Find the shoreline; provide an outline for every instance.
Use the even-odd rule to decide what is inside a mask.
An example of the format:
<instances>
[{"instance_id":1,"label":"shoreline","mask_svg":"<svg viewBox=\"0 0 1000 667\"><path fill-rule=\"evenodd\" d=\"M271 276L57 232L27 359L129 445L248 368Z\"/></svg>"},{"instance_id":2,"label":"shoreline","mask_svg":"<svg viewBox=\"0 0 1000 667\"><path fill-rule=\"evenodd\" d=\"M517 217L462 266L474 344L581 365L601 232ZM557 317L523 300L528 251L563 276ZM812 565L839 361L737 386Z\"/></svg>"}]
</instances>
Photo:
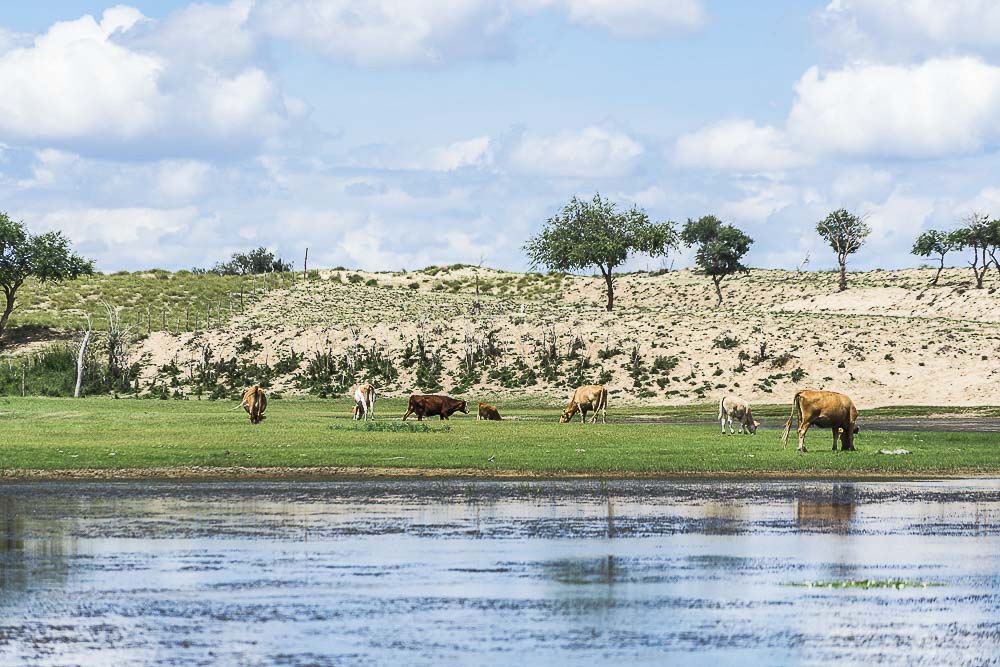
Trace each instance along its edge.
<instances>
[{"instance_id":1,"label":"shoreline","mask_svg":"<svg viewBox=\"0 0 1000 667\"><path fill-rule=\"evenodd\" d=\"M261 481L346 481L392 479L409 479L511 481L574 481L629 480L672 481L782 481L929 481L949 479L1000 479L1000 469L987 472L975 469L963 469L932 471L908 471L893 473L882 471L783 471L659 472L638 471L592 472L503 470L489 470L470 468L292 467L225 467L192 466L176 467L113 469L66 469L58 470L16 469L0 470L0 482L119 481L203 481L207 482L244 480Z\"/></svg>"}]
</instances>

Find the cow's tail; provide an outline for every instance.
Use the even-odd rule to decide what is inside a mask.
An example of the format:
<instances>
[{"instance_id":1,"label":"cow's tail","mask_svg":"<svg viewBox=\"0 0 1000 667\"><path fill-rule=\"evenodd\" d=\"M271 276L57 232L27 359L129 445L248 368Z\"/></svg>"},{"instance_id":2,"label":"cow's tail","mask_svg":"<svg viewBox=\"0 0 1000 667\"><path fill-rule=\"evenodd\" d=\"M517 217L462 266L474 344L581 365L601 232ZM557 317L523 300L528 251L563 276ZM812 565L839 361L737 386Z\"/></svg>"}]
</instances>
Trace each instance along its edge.
<instances>
[{"instance_id":1,"label":"cow's tail","mask_svg":"<svg viewBox=\"0 0 1000 667\"><path fill-rule=\"evenodd\" d=\"M724 396L720 399L719 410L719 414L717 420L721 421L723 419L724 409L724 402L726 397Z\"/></svg>"},{"instance_id":2,"label":"cow's tail","mask_svg":"<svg viewBox=\"0 0 1000 667\"><path fill-rule=\"evenodd\" d=\"M800 394L797 392L794 397L791 413L785 425L785 428L782 437L782 442L783 448L787 447L787 442L793 420L798 413L800 405ZM800 421L801 423L801 416Z\"/></svg>"}]
</instances>

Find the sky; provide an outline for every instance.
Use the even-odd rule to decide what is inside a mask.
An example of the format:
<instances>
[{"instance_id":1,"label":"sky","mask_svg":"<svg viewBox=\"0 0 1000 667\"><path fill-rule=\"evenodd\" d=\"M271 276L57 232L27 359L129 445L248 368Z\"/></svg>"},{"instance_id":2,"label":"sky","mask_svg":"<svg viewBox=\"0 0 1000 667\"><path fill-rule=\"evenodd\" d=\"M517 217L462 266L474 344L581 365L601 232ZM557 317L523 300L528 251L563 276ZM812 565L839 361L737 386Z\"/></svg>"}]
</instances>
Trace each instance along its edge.
<instances>
[{"instance_id":1,"label":"sky","mask_svg":"<svg viewBox=\"0 0 1000 667\"><path fill-rule=\"evenodd\" d=\"M229 2L51 0L35 3L3 3L0 21L0 208L36 232L60 229L103 271L202 267L263 244L299 266L308 246L311 266L395 270L461 262L519 270L528 268L521 245L573 197L600 193L624 207L639 205L655 220L683 221L712 213L744 230L756 240L747 263L767 268L831 268L836 260L815 234L815 222L841 206L866 217L874 232L851 264L858 269L915 266L924 261L909 254L914 237L926 228L951 228L972 211L1000 216L1000 4L992 0L768 0L340 0L233 0ZM666 258L634 258L628 269L690 266L690 250Z\"/></svg>"}]
</instances>

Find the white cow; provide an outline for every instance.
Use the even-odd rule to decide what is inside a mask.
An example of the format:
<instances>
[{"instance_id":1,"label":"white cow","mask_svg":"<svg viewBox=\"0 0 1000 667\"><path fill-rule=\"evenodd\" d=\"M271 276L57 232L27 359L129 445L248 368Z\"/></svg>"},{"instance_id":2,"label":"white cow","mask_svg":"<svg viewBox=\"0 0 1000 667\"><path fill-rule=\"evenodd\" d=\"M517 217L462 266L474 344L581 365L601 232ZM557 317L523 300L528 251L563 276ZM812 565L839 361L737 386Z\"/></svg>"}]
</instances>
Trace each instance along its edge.
<instances>
[{"instance_id":1,"label":"white cow","mask_svg":"<svg viewBox=\"0 0 1000 667\"><path fill-rule=\"evenodd\" d=\"M364 383L356 387L354 394L355 405L353 419L360 420L374 419L374 406L376 394L374 386L369 383Z\"/></svg>"},{"instance_id":2,"label":"white cow","mask_svg":"<svg viewBox=\"0 0 1000 667\"><path fill-rule=\"evenodd\" d=\"M726 425L728 421L730 434L734 434L733 423L734 418L739 422L739 433L755 434L760 423L754 420L749 403L743 399L729 394L720 401L719 416L718 418L722 427L722 434L726 434Z\"/></svg>"}]
</instances>

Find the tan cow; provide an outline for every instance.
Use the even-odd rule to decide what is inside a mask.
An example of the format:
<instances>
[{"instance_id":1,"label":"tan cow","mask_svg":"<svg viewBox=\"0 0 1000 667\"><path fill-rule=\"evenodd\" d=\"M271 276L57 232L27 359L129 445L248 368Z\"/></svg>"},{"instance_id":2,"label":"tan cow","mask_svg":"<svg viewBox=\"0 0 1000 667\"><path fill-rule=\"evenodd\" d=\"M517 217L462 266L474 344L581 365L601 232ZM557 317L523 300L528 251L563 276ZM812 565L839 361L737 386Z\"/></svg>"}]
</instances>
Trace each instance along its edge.
<instances>
[{"instance_id":1,"label":"tan cow","mask_svg":"<svg viewBox=\"0 0 1000 667\"><path fill-rule=\"evenodd\" d=\"M608 392L605 386L598 385L584 385L576 389L572 395L569 404L563 412L560 418L560 423L568 423L578 411L581 415L581 423L585 423L587 414L591 409L594 413L591 423L597 423L598 413L602 416L603 423L606 423L606 408L608 400Z\"/></svg>"},{"instance_id":2,"label":"tan cow","mask_svg":"<svg viewBox=\"0 0 1000 667\"><path fill-rule=\"evenodd\" d=\"M501 421L502 419L497 408L493 405L482 403L478 403L478 413L477 420L482 420Z\"/></svg>"},{"instance_id":3,"label":"tan cow","mask_svg":"<svg viewBox=\"0 0 1000 667\"><path fill-rule=\"evenodd\" d=\"M257 385L254 385L246 391L243 397L241 405L248 414L251 424L258 424L265 419L264 414L267 404L267 400L265 392Z\"/></svg>"},{"instance_id":4,"label":"tan cow","mask_svg":"<svg viewBox=\"0 0 1000 667\"><path fill-rule=\"evenodd\" d=\"M727 395L720 401L719 414L718 418L722 427L722 435L726 434L726 424L728 420L730 434L734 434L733 423L734 418L739 422L739 434L746 432L754 435L761 422L754 420L749 403L744 399L731 395Z\"/></svg>"},{"instance_id":5,"label":"tan cow","mask_svg":"<svg viewBox=\"0 0 1000 667\"><path fill-rule=\"evenodd\" d=\"M375 389L373 385L369 383L359 385L355 388L354 395L355 404L353 412L353 420L363 420L374 419L374 406L376 395Z\"/></svg>"},{"instance_id":6,"label":"tan cow","mask_svg":"<svg viewBox=\"0 0 1000 667\"><path fill-rule=\"evenodd\" d=\"M833 439L833 450L836 451L838 435L841 440L841 450L846 451L854 450L854 436L860 431L856 424L858 413L852 401L848 396L836 392L816 390L801 390L795 394L791 414L786 424L782 438L783 447L786 446L793 419L798 418L798 451L805 452L804 440L806 432L813 425L832 429Z\"/></svg>"}]
</instances>

